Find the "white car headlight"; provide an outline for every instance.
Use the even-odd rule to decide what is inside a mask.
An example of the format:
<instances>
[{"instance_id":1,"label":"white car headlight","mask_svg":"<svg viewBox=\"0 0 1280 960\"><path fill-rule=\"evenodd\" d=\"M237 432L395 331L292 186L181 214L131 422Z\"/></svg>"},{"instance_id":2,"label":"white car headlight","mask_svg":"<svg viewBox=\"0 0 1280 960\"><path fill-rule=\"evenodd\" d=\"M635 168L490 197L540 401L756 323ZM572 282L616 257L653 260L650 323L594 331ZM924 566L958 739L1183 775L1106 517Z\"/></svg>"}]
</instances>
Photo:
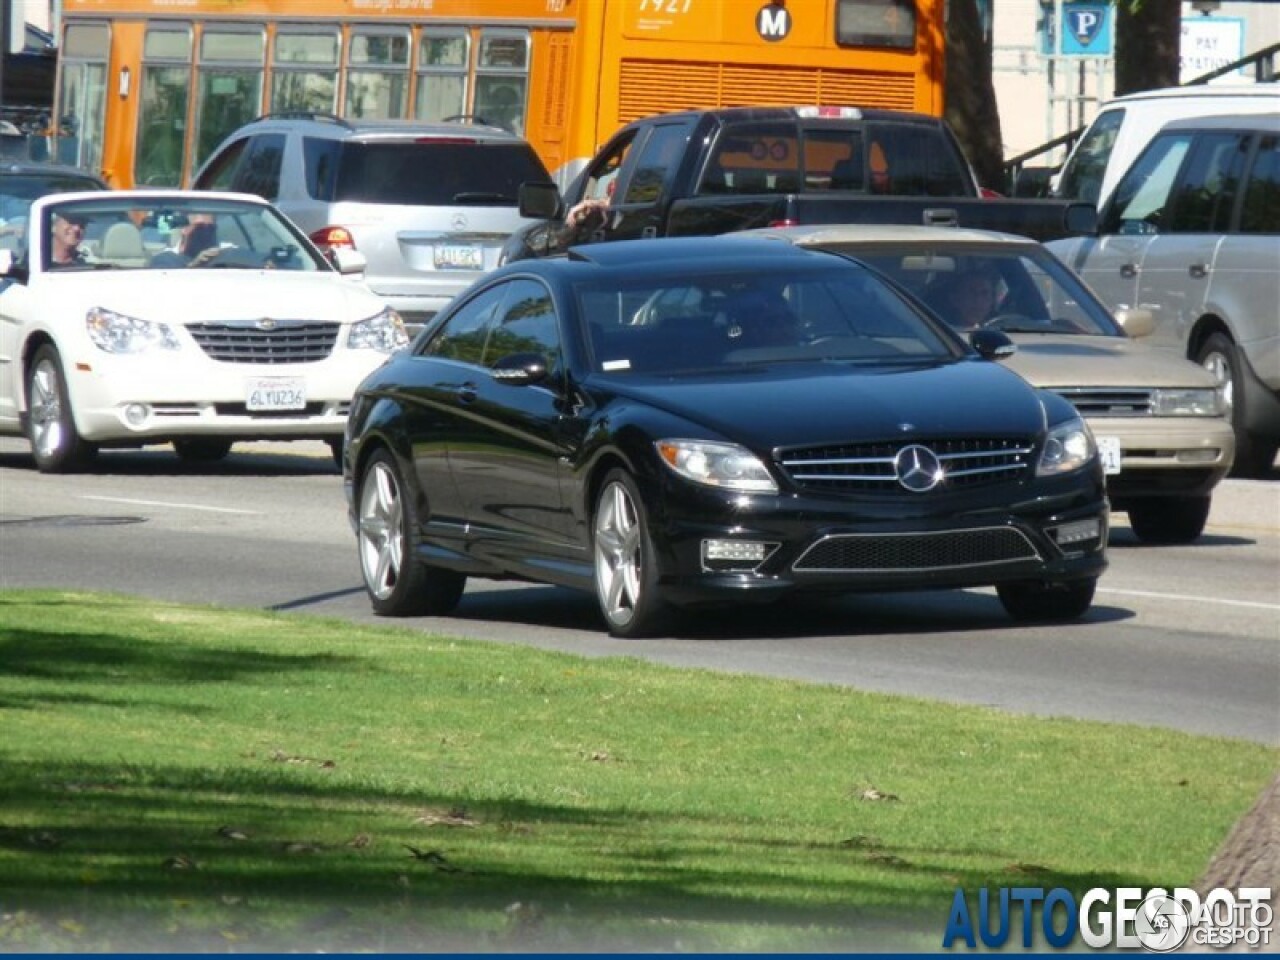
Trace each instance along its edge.
<instances>
[{"instance_id":1,"label":"white car headlight","mask_svg":"<svg viewBox=\"0 0 1280 960\"><path fill-rule=\"evenodd\" d=\"M734 444L678 439L655 441L660 458L676 473L694 482L738 491L776 493L778 487L760 459L741 446Z\"/></svg>"},{"instance_id":2,"label":"white car headlight","mask_svg":"<svg viewBox=\"0 0 1280 960\"><path fill-rule=\"evenodd\" d=\"M1040 476L1066 473L1083 467L1097 456L1096 441L1083 419L1076 418L1061 423L1050 429L1036 472Z\"/></svg>"},{"instance_id":3,"label":"white car headlight","mask_svg":"<svg viewBox=\"0 0 1280 960\"><path fill-rule=\"evenodd\" d=\"M153 349L180 350L180 344L172 328L166 324L123 315L100 307L96 307L89 310L86 316L86 324L89 337L99 348L109 353L138 353Z\"/></svg>"},{"instance_id":4,"label":"white car headlight","mask_svg":"<svg viewBox=\"0 0 1280 960\"><path fill-rule=\"evenodd\" d=\"M1219 416L1226 411L1221 389L1158 389L1152 392L1151 407L1154 416Z\"/></svg>"},{"instance_id":5,"label":"white car headlight","mask_svg":"<svg viewBox=\"0 0 1280 960\"><path fill-rule=\"evenodd\" d=\"M348 346L352 349L370 349L389 354L408 345L409 338L401 316L394 309L387 307L377 314L353 324L348 337Z\"/></svg>"}]
</instances>

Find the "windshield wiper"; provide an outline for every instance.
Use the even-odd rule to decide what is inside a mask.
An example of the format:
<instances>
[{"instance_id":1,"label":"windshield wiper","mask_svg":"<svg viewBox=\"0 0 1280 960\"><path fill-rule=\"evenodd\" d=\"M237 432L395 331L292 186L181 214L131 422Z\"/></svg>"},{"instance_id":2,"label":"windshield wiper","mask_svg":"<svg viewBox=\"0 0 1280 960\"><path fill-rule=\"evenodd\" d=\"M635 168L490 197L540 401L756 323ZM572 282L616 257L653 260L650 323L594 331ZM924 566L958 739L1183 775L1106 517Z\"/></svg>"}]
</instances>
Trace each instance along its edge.
<instances>
[{"instance_id":1,"label":"windshield wiper","mask_svg":"<svg viewBox=\"0 0 1280 960\"><path fill-rule=\"evenodd\" d=\"M509 203L514 202L514 198L506 194L495 192L476 192L462 192L454 195L453 202L459 204L469 204L491 202Z\"/></svg>"}]
</instances>

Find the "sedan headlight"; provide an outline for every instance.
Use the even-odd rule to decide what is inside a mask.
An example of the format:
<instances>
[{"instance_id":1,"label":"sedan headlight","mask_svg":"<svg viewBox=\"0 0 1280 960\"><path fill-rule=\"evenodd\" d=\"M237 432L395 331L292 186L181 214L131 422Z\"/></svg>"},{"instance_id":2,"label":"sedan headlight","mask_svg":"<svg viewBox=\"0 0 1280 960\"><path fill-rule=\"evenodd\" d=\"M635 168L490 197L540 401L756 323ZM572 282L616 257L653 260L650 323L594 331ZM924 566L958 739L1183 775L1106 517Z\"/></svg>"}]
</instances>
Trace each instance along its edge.
<instances>
[{"instance_id":1,"label":"sedan headlight","mask_svg":"<svg viewBox=\"0 0 1280 960\"><path fill-rule=\"evenodd\" d=\"M123 315L100 307L89 309L86 318L87 333L95 345L107 352L119 354L140 353L151 349L180 350L180 344L172 328L166 324Z\"/></svg>"},{"instance_id":2,"label":"sedan headlight","mask_svg":"<svg viewBox=\"0 0 1280 960\"><path fill-rule=\"evenodd\" d=\"M1087 425L1082 419L1076 418L1061 423L1050 429L1036 472L1040 476L1059 474L1079 469L1089 463L1097 454L1096 443Z\"/></svg>"},{"instance_id":3,"label":"sedan headlight","mask_svg":"<svg viewBox=\"0 0 1280 960\"><path fill-rule=\"evenodd\" d=\"M655 441L655 446L663 462L678 474L697 483L739 491L777 493L777 486L761 460L745 448L735 444L679 439Z\"/></svg>"},{"instance_id":4,"label":"sedan headlight","mask_svg":"<svg viewBox=\"0 0 1280 960\"><path fill-rule=\"evenodd\" d=\"M405 347L410 342L402 319L395 309L388 307L377 314L353 324L348 337L348 346L352 349L371 349L388 354Z\"/></svg>"},{"instance_id":5,"label":"sedan headlight","mask_svg":"<svg viewBox=\"0 0 1280 960\"><path fill-rule=\"evenodd\" d=\"M1221 389L1206 389L1159 389L1152 392L1151 407L1154 416L1215 416L1222 415L1226 409Z\"/></svg>"}]
</instances>

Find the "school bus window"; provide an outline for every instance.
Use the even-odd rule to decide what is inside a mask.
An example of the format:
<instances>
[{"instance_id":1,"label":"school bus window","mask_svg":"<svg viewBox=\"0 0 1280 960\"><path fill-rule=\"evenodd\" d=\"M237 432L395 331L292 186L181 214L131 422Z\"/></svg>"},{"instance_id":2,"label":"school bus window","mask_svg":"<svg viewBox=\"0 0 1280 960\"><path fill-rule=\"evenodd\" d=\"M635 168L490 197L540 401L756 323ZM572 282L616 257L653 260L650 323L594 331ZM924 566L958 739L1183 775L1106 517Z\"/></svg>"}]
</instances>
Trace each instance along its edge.
<instances>
[{"instance_id":1,"label":"school bus window","mask_svg":"<svg viewBox=\"0 0 1280 960\"><path fill-rule=\"evenodd\" d=\"M340 39L337 31L307 32L282 27L277 30L274 42L271 99L271 110L276 112L293 111L332 113L337 110L337 86Z\"/></svg>"},{"instance_id":2,"label":"school bus window","mask_svg":"<svg viewBox=\"0 0 1280 960\"><path fill-rule=\"evenodd\" d=\"M350 40L345 115L355 118L401 118L407 114L409 36L407 30L387 31L362 29L353 33Z\"/></svg>"},{"instance_id":3,"label":"school bus window","mask_svg":"<svg viewBox=\"0 0 1280 960\"><path fill-rule=\"evenodd\" d=\"M101 169L105 121L107 66L111 42L110 31L105 24L86 23L66 26L61 61L61 77L55 156L58 162L94 170Z\"/></svg>"},{"instance_id":4,"label":"school bus window","mask_svg":"<svg viewBox=\"0 0 1280 960\"><path fill-rule=\"evenodd\" d=\"M461 31L433 31L429 33L424 29L419 42L417 85L414 113L417 119L436 121L466 113L467 85L467 70L469 59L469 36Z\"/></svg>"},{"instance_id":5,"label":"school bus window","mask_svg":"<svg viewBox=\"0 0 1280 960\"><path fill-rule=\"evenodd\" d=\"M475 104L472 112L487 122L504 128L514 133L523 135L525 126L529 54L529 38L526 32L484 30L481 36L479 48L479 62L477 66Z\"/></svg>"},{"instance_id":6,"label":"school bus window","mask_svg":"<svg viewBox=\"0 0 1280 960\"><path fill-rule=\"evenodd\" d=\"M196 121L197 139L191 170L198 168L227 134L253 119L261 112L265 49L265 35L260 28L216 29L206 26L202 34Z\"/></svg>"},{"instance_id":7,"label":"school bus window","mask_svg":"<svg viewBox=\"0 0 1280 960\"><path fill-rule=\"evenodd\" d=\"M914 0L838 0L836 28L838 45L854 47L872 46L907 49L914 49L916 33L916 13Z\"/></svg>"},{"instance_id":8,"label":"school bus window","mask_svg":"<svg viewBox=\"0 0 1280 960\"><path fill-rule=\"evenodd\" d=\"M150 186L180 186L182 178L188 98L191 82L192 30L190 24L148 24L143 47L143 58L134 178L135 183Z\"/></svg>"}]
</instances>

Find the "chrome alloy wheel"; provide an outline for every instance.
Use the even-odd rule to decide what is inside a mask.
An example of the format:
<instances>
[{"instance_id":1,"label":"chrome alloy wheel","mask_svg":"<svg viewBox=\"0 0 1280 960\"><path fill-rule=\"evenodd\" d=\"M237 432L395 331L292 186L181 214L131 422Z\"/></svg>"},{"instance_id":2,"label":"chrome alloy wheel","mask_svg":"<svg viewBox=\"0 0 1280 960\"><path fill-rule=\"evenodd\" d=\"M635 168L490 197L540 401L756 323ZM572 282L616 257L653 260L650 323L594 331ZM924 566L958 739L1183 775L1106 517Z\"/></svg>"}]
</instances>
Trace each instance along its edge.
<instances>
[{"instance_id":1,"label":"chrome alloy wheel","mask_svg":"<svg viewBox=\"0 0 1280 960\"><path fill-rule=\"evenodd\" d=\"M596 589L603 610L611 625L624 626L632 620L641 601L641 587L644 561L642 532L636 507L628 490L622 483L614 481L608 485L601 496L594 523L594 545Z\"/></svg>"},{"instance_id":2,"label":"chrome alloy wheel","mask_svg":"<svg viewBox=\"0 0 1280 960\"><path fill-rule=\"evenodd\" d=\"M61 398L60 369L56 361L49 356L41 358L33 369L30 380L29 413L31 426L30 439L36 455L44 460L53 460L67 445L66 424Z\"/></svg>"},{"instance_id":3,"label":"chrome alloy wheel","mask_svg":"<svg viewBox=\"0 0 1280 960\"><path fill-rule=\"evenodd\" d=\"M379 600L386 600L393 593L400 579L404 557L404 537L401 492L396 478L385 462L377 462L366 476L361 489L358 525L359 550L364 580L371 594Z\"/></svg>"}]
</instances>

